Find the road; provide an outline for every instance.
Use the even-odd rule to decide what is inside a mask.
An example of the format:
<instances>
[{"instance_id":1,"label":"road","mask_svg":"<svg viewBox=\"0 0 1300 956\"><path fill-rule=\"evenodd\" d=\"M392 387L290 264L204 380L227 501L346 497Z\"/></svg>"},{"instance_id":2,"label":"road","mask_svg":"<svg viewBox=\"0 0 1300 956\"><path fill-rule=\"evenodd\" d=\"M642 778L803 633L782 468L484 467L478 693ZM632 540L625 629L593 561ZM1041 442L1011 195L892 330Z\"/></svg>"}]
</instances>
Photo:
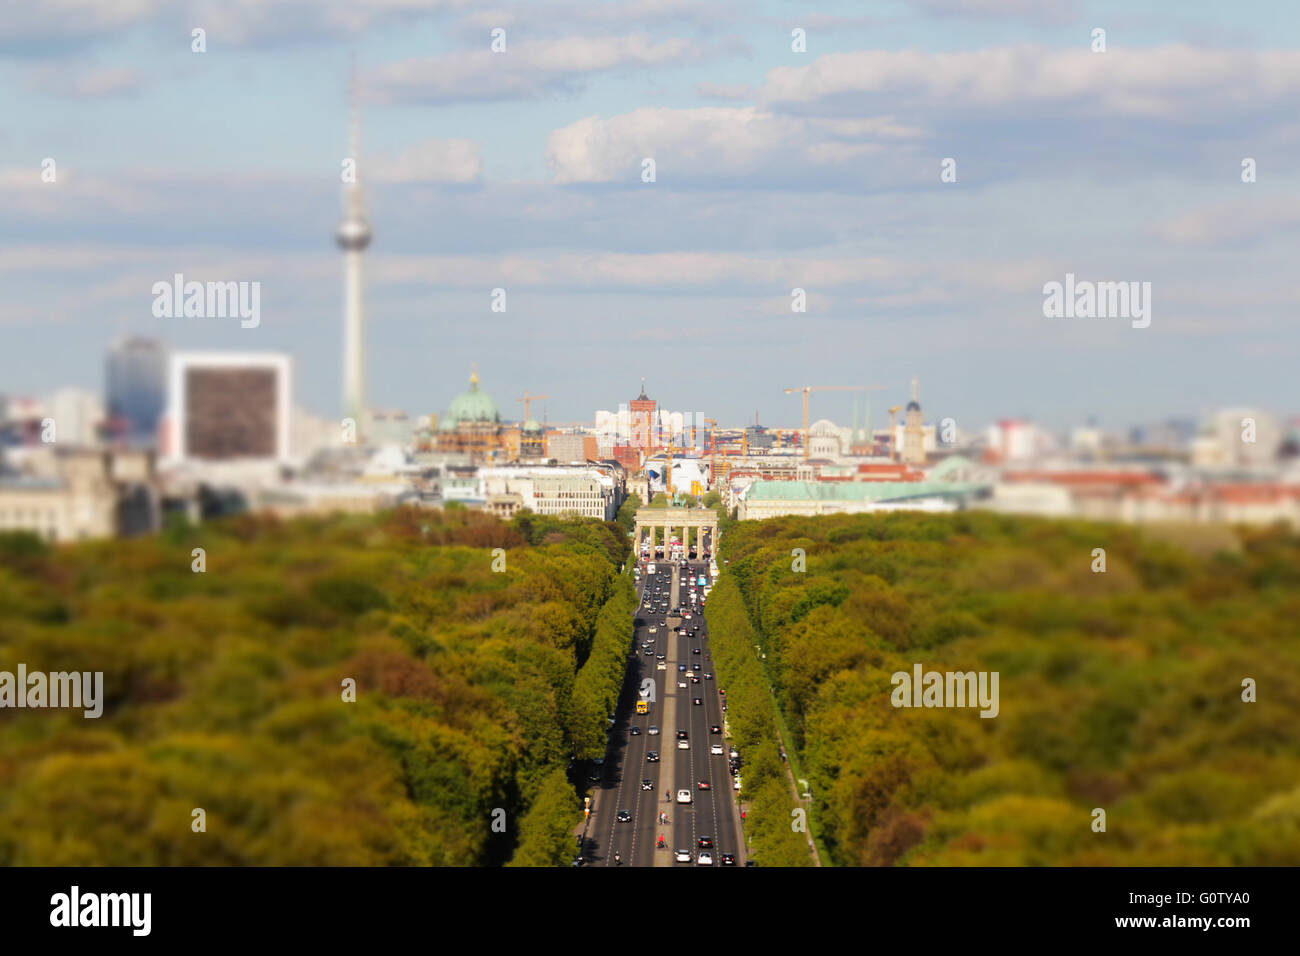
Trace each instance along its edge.
<instances>
[{"instance_id":1,"label":"road","mask_svg":"<svg viewBox=\"0 0 1300 956\"><path fill-rule=\"evenodd\" d=\"M718 866L722 854L733 854L741 867L745 861L736 797L728 767L729 742L723 735L710 733L710 726L725 726L722 697L713 674L707 627L700 604L691 605L687 587L680 582L687 566L658 561L654 577L643 572L633 650L600 783L595 785L584 855L592 866L696 866L701 836L713 839L712 864ZM643 689L652 697L649 714L636 715L634 706ZM692 562L688 573L708 576L707 563ZM689 850L692 862L674 862L672 850ZM677 749L677 730L686 730L689 749ZM672 631L677 625L699 628L694 637ZM678 804L677 791L689 790L691 804ZM653 655L645 654L641 644L653 639ZM617 820L619 810L630 811L631 822ZM658 835L663 834L668 847L656 849ZM709 753L714 743L723 745L723 754ZM646 759L650 750L659 753L658 763ZM665 670L657 669L657 656L663 655ZM667 813L668 824L659 823L659 813ZM672 608L680 608L682 616L667 615ZM700 780L711 784L708 790L699 789ZM660 730L656 736L648 732L652 726ZM650 789L643 789L643 780L650 780ZM693 672L700 683L689 680Z\"/></svg>"}]
</instances>

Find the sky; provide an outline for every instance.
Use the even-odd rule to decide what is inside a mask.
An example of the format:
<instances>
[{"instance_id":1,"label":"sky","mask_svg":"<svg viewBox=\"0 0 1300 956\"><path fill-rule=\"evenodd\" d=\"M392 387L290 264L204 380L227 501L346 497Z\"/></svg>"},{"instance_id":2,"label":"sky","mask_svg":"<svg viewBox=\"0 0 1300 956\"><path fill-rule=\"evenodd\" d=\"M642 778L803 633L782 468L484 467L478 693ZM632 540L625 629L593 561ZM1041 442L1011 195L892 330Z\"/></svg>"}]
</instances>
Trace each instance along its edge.
<instances>
[{"instance_id":1,"label":"sky","mask_svg":"<svg viewBox=\"0 0 1300 956\"><path fill-rule=\"evenodd\" d=\"M1289 418L1300 413L1300 303L1295 268L1300 207L1300 5L1284 0L889 0L837 3L710 0L110 0L25 0L0 15L0 393L42 396L65 384L102 389L104 352L123 333L160 337L175 348L288 351L295 358L297 403L329 418L341 414L342 257L334 244L348 144L349 71L355 56L361 112L360 172L375 238L365 257L369 404L419 414L444 411L475 364L505 417L523 417L523 390L550 396L532 407L553 422L587 421L646 390L664 406L733 423L798 424L802 407L789 386L869 385L877 425L918 375L925 417L975 429L996 418L1025 417L1057 428L1090 420L1113 428L1250 404ZM190 280L261 282L261 321L153 316L151 286L178 273ZM1151 283L1150 326L1136 329L1127 318L1047 318L1044 284L1077 280ZM814 394L811 414L850 424L853 392ZM792 312L793 289L804 289L808 311ZM506 289L506 312L491 311L495 288ZM205 30L206 53L192 50L194 28ZM493 30L504 30L505 51L492 52Z\"/></svg>"}]
</instances>

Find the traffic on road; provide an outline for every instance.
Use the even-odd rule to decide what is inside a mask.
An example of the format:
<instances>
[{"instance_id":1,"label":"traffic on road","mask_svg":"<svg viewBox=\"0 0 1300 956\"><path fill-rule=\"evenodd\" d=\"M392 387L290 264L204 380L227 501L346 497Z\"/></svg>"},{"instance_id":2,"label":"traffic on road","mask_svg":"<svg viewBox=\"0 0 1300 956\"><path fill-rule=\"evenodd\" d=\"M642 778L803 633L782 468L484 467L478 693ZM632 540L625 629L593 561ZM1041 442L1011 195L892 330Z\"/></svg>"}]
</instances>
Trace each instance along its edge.
<instances>
[{"instance_id":1,"label":"traffic on road","mask_svg":"<svg viewBox=\"0 0 1300 956\"><path fill-rule=\"evenodd\" d=\"M746 865L738 804L743 758L729 743L725 691L714 674L704 610L711 579L707 561L667 560L645 555L638 566L638 607L623 692L611 723L606 757L588 767L590 810L574 865L619 866L727 866Z\"/></svg>"}]
</instances>

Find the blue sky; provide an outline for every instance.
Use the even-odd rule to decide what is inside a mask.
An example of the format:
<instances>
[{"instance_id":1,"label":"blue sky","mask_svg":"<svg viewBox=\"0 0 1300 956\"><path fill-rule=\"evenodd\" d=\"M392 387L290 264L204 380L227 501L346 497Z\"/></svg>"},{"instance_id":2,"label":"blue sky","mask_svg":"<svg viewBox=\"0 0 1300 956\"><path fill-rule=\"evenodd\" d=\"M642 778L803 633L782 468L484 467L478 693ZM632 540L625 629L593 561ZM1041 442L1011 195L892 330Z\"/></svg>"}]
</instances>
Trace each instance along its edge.
<instances>
[{"instance_id":1,"label":"blue sky","mask_svg":"<svg viewBox=\"0 0 1300 956\"><path fill-rule=\"evenodd\" d=\"M30 0L0 22L0 391L41 395L64 383L100 387L104 348L122 331L160 336L177 347L289 350L297 360L299 402L326 416L340 412L341 262L331 237L339 215L349 56L357 53L364 99L362 169L376 240L367 255L371 404L440 412L478 361L483 383L509 416L524 389L553 396L543 404L552 421L583 420L632 396L642 376L664 405L725 420L794 424L800 403L782 389L803 384L884 384L878 406L900 402L917 373L926 412L972 427L1009 415L1062 425L1092 417L1115 426L1250 402L1294 416L1300 347L1294 262L1300 225L1300 5L1279 2L1091 2L1087 0L897 0L875 3L723 3L700 0L469 3L402 0ZM178 271L193 279L261 281L262 324L152 317L150 286ZM1151 327L1110 319L1044 319L1041 287L1069 272L1085 279L1153 283ZM817 395L813 413L849 421L850 397ZM790 313L790 289L807 289L809 312ZM489 311L492 288L508 290L508 313ZM957 183L939 182L942 158L957 159ZM506 53L488 51L493 26L506 29ZM190 30L207 30L207 53L190 52ZM655 157L657 182L640 182L641 158ZM42 158L57 160L58 182L40 182ZM1258 182L1241 183L1242 158L1256 159ZM1089 50L1094 26L1107 30L1107 52ZM793 28L807 30L807 53L791 51Z\"/></svg>"}]
</instances>

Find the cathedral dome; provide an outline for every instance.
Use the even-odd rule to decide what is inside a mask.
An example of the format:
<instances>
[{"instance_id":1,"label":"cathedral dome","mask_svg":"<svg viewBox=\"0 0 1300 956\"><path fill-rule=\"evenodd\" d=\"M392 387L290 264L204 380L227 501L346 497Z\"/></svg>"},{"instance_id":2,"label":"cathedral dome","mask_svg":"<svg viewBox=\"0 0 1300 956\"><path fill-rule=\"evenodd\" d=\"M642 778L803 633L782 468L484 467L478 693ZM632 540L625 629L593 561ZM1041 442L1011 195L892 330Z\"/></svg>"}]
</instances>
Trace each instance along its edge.
<instances>
[{"instance_id":1,"label":"cathedral dome","mask_svg":"<svg viewBox=\"0 0 1300 956\"><path fill-rule=\"evenodd\" d=\"M477 371L471 376L469 389L456 397L451 404L446 421L452 425L463 423L499 423L500 417L496 404L489 395L479 389Z\"/></svg>"}]
</instances>

